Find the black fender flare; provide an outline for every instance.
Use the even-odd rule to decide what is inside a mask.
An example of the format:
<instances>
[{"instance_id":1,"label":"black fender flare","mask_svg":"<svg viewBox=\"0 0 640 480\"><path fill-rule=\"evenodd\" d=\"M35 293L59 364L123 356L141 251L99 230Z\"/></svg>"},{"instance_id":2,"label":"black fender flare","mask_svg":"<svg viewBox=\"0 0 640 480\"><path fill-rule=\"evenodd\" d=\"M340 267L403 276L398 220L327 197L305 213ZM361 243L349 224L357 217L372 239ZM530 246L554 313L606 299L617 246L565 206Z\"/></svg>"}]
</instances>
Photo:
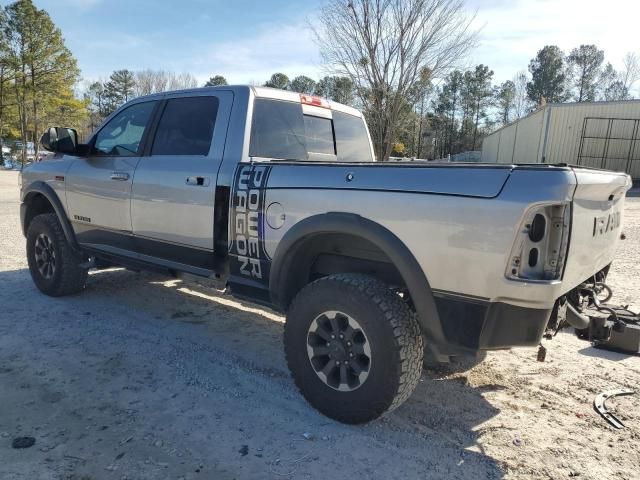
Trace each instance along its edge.
<instances>
[{"instance_id":1,"label":"black fender flare","mask_svg":"<svg viewBox=\"0 0 640 480\"><path fill-rule=\"evenodd\" d=\"M298 222L287 232L279 243L272 261L269 282L271 301L285 312L291 298L287 298L288 285L287 277L292 268L297 254L304 245L305 241L314 236L329 233L345 233L364 238L373 243L385 253L397 269L405 283L415 307L424 337L438 345L447 344L441 325L435 300L427 277L420 265L405 244L393 233L385 227L375 222L355 214L336 212L330 212L309 217Z\"/></svg>"},{"instance_id":2,"label":"black fender flare","mask_svg":"<svg viewBox=\"0 0 640 480\"><path fill-rule=\"evenodd\" d=\"M21 222L24 236L26 236L27 225L26 224L26 212L31 198L37 194L43 195L49 202L52 206L59 220L66 238L72 248L79 251L80 249L77 242L74 231L68 218L65 210L58 196L51 186L43 181L39 180L33 182L23 190L23 196L21 212Z\"/></svg>"}]
</instances>

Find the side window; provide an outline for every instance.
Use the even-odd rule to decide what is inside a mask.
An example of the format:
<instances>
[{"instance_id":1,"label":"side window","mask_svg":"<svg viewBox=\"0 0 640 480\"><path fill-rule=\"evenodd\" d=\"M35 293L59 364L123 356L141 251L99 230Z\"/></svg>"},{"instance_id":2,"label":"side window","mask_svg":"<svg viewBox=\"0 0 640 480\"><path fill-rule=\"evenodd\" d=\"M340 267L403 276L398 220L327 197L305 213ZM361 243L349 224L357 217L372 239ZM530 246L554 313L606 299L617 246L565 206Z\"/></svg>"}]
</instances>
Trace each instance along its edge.
<instances>
[{"instance_id":1,"label":"side window","mask_svg":"<svg viewBox=\"0 0 640 480\"><path fill-rule=\"evenodd\" d=\"M157 129L152 148L151 155L185 155L204 156L209 153L215 124L219 101L217 97L211 96L199 96L197 97L177 98L168 100Z\"/></svg>"},{"instance_id":2,"label":"side window","mask_svg":"<svg viewBox=\"0 0 640 480\"><path fill-rule=\"evenodd\" d=\"M128 107L120 112L113 118L98 132L94 145L94 153L99 155L122 156L133 156L137 155L144 132L152 113L156 102L155 101L135 104Z\"/></svg>"},{"instance_id":3,"label":"side window","mask_svg":"<svg viewBox=\"0 0 640 480\"><path fill-rule=\"evenodd\" d=\"M369 140L363 119L358 117L334 110L333 115L337 152L337 157L339 162L366 162L373 161Z\"/></svg>"}]
</instances>

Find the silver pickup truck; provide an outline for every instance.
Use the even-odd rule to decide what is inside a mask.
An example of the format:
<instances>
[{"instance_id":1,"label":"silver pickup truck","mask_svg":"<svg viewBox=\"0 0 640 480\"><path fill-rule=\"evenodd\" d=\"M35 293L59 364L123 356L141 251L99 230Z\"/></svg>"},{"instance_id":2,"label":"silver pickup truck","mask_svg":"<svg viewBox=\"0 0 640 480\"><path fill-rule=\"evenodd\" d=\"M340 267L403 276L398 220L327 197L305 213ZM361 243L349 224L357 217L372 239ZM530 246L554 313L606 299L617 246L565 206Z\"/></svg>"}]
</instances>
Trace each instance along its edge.
<instances>
[{"instance_id":1,"label":"silver pickup truck","mask_svg":"<svg viewBox=\"0 0 640 480\"><path fill-rule=\"evenodd\" d=\"M625 174L560 165L432 164L424 162L376 163L365 121L356 109L314 97L266 88L226 86L165 93L134 99L112 114L85 144L79 144L74 129L50 128L41 142L55 157L24 169L21 179L22 221L31 276L41 292L57 297L82 291L89 269L115 265L212 278L231 292L286 313L284 340L287 361L297 386L309 402L325 415L347 423L367 422L398 406L409 397L420 378L424 355L441 360L496 349L537 345L560 300L586 280L608 269L620 238L624 200L631 183Z\"/></svg>"}]
</instances>

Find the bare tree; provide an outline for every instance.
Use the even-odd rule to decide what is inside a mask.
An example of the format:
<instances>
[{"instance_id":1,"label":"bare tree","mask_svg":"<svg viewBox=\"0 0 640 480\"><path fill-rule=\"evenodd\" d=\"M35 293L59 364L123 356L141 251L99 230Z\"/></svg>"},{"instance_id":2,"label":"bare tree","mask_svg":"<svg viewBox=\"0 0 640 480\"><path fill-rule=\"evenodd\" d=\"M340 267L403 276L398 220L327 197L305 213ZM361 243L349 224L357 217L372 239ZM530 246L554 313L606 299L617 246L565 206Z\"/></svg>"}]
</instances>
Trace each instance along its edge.
<instances>
[{"instance_id":1,"label":"bare tree","mask_svg":"<svg viewBox=\"0 0 640 480\"><path fill-rule=\"evenodd\" d=\"M155 70L148 69L136 72L135 77L136 82L135 95L139 96L152 94L169 90L174 90L196 88L198 85L197 79L191 74L185 73L178 74L164 70Z\"/></svg>"},{"instance_id":2,"label":"bare tree","mask_svg":"<svg viewBox=\"0 0 640 480\"><path fill-rule=\"evenodd\" d=\"M432 78L440 78L449 72L472 48L477 34L471 30L471 18L464 13L462 0L328 0L321 9L320 26L315 32L324 61L336 72L351 79L366 115L374 141L376 155L379 160L388 160L407 99L414 103L418 101L411 93L419 82L424 81L425 71Z\"/></svg>"},{"instance_id":3,"label":"bare tree","mask_svg":"<svg viewBox=\"0 0 640 480\"><path fill-rule=\"evenodd\" d=\"M625 56L623 62L624 68L619 76L629 99L631 96L631 91L636 83L640 78L640 58L634 53L629 52Z\"/></svg>"},{"instance_id":4,"label":"bare tree","mask_svg":"<svg viewBox=\"0 0 640 480\"><path fill-rule=\"evenodd\" d=\"M136 96L142 96L165 91L168 83L169 73L163 70L156 70L146 69L135 73L136 81Z\"/></svg>"},{"instance_id":5,"label":"bare tree","mask_svg":"<svg viewBox=\"0 0 640 480\"><path fill-rule=\"evenodd\" d=\"M527 94L527 84L529 81L526 71L520 71L513 77L514 88L513 111L515 119L523 118L531 109L531 104Z\"/></svg>"},{"instance_id":6,"label":"bare tree","mask_svg":"<svg viewBox=\"0 0 640 480\"><path fill-rule=\"evenodd\" d=\"M598 100L611 101L624 100L628 98L628 93L621 78L620 73L615 70L611 63L607 63L603 69L598 80L599 95Z\"/></svg>"},{"instance_id":7,"label":"bare tree","mask_svg":"<svg viewBox=\"0 0 640 480\"><path fill-rule=\"evenodd\" d=\"M186 73L176 74L172 73L169 78L168 85L168 90L174 90L195 88L198 87L198 82L196 78L190 73Z\"/></svg>"},{"instance_id":8,"label":"bare tree","mask_svg":"<svg viewBox=\"0 0 640 480\"><path fill-rule=\"evenodd\" d=\"M514 107L515 89L515 85L513 81L507 80L500 85L496 92L496 103L497 103L500 122L504 125L508 124L511 118L511 113Z\"/></svg>"},{"instance_id":9,"label":"bare tree","mask_svg":"<svg viewBox=\"0 0 640 480\"><path fill-rule=\"evenodd\" d=\"M623 69L617 72L609 62L603 69L599 79L599 87L600 93L599 98L606 101L611 101L628 100L633 98L632 91L636 83L640 78L640 59L635 53L628 53L623 60Z\"/></svg>"}]
</instances>

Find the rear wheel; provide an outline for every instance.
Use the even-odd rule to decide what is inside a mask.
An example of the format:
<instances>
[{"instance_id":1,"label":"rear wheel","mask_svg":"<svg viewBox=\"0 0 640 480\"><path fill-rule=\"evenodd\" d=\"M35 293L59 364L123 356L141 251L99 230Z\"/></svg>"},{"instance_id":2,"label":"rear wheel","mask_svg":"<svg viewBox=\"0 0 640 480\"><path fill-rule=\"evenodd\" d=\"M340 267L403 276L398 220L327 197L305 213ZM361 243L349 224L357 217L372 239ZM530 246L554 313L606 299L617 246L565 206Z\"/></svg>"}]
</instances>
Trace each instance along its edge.
<instances>
[{"instance_id":1,"label":"rear wheel","mask_svg":"<svg viewBox=\"0 0 640 480\"><path fill-rule=\"evenodd\" d=\"M69 245L56 215L49 213L36 216L30 223L27 232L27 258L30 272L33 280L40 291L51 296L62 296L77 293L84 289L88 271L80 266L82 259Z\"/></svg>"},{"instance_id":2,"label":"rear wheel","mask_svg":"<svg viewBox=\"0 0 640 480\"><path fill-rule=\"evenodd\" d=\"M300 291L291 305L285 326L284 341L287 361L297 386L309 403L322 413L336 420L347 423L362 423L372 420L402 404L413 392L421 375L423 351L423 339L415 316L404 301L383 283L373 278L355 274L338 274L322 278L310 284Z\"/></svg>"}]
</instances>

